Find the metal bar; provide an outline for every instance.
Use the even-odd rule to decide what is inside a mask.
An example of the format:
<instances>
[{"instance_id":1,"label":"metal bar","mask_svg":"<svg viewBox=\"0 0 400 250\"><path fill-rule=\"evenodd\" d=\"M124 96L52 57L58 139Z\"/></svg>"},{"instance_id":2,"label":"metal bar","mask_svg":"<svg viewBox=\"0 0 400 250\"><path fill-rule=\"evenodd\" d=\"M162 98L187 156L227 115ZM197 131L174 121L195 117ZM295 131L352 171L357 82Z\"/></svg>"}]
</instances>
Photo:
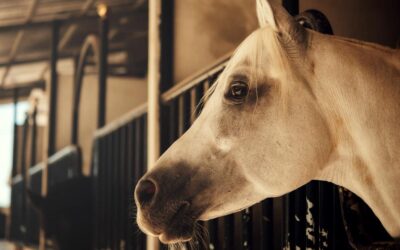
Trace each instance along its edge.
<instances>
[{"instance_id":1,"label":"metal bar","mask_svg":"<svg viewBox=\"0 0 400 250\"><path fill-rule=\"evenodd\" d=\"M112 135L112 146L113 150L112 152L113 158L113 162L111 166L111 170L112 176L111 178L112 186L111 192L112 196L111 203L112 201L111 217L112 221L111 228L112 229L111 234L111 245L112 249L119 249L118 244L118 230L119 210L118 206L119 194L118 186L119 180L118 172L119 168L119 154L120 150L119 143L120 130L116 130Z\"/></svg>"},{"instance_id":2,"label":"metal bar","mask_svg":"<svg viewBox=\"0 0 400 250\"><path fill-rule=\"evenodd\" d=\"M49 108L48 139L48 150L47 155L50 156L55 153L56 149L56 135L57 121L56 117L57 113L58 77L57 72L58 50L59 35L60 23L56 21L53 24L52 28L51 51L51 56L50 63L51 67L50 84Z\"/></svg>"},{"instance_id":3,"label":"metal bar","mask_svg":"<svg viewBox=\"0 0 400 250\"><path fill-rule=\"evenodd\" d=\"M263 238L262 221L263 223L262 210L262 203L258 203L252 207L252 229L253 233L252 238L252 249L256 250L260 250L264 249L262 240Z\"/></svg>"},{"instance_id":4,"label":"metal bar","mask_svg":"<svg viewBox=\"0 0 400 250\"><path fill-rule=\"evenodd\" d=\"M28 187L28 174L26 160L26 150L28 134L29 119L28 114L26 114L25 123L24 121L22 136L22 142L21 163L21 171L23 184L22 199L21 210L22 208L22 225L21 225L23 228L22 232L23 234L22 238L23 242L26 242L27 236L26 232L27 224L27 202L26 191Z\"/></svg>"},{"instance_id":5,"label":"metal bar","mask_svg":"<svg viewBox=\"0 0 400 250\"><path fill-rule=\"evenodd\" d=\"M99 26L100 34L100 44L98 72L99 78L99 85L98 108L98 115L97 128L104 126L106 119L106 106L107 74L107 70L108 40L109 20L108 13L109 15L107 8L102 16L100 11L100 20ZM106 8L108 7L103 7Z\"/></svg>"},{"instance_id":6,"label":"metal bar","mask_svg":"<svg viewBox=\"0 0 400 250\"><path fill-rule=\"evenodd\" d=\"M106 246L105 244L107 250L112 248L112 210L113 206L112 199L113 194L112 193L112 189L113 185L112 180L112 176L113 156L114 158L113 151L113 134L111 134L106 138L108 138L107 143L107 154L106 177L107 183L106 188L107 186L106 195L106 228L105 232Z\"/></svg>"},{"instance_id":7,"label":"metal bar","mask_svg":"<svg viewBox=\"0 0 400 250\"><path fill-rule=\"evenodd\" d=\"M273 242L274 244L273 237L273 200L271 199L267 199L262 202L262 225L263 235L262 239L264 243L264 248L262 249L269 249L269 250L273 249Z\"/></svg>"},{"instance_id":8,"label":"metal bar","mask_svg":"<svg viewBox=\"0 0 400 250\"><path fill-rule=\"evenodd\" d=\"M30 163L30 167L33 167L36 163L36 159L37 135L37 125L36 121L37 115L37 103L35 103L35 104L31 119L32 119L32 124L31 129L32 127L31 134L31 145L30 150L31 148L30 158L31 156Z\"/></svg>"},{"instance_id":9,"label":"metal bar","mask_svg":"<svg viewBox=\"0 0 400 250\"><path fill-rule=\"evenodd\" d=\"M94 54L95 61L99 67L99 46L97 36L89 35L86 39L83 45L80 53L78 66L76 70L75 77L73 93L72 121L71 144L78 144L79 115L79 111L81 94L84 71L87 62L87 58L89 54L90 50L92 50ZM106 100L98 100L98 102L104 101Z\"/></svg>"},{"instance_id":10,"label":"metal bar","mask_svg":"<svg viewBox=\"0 0 400 250\"><path fill-rule=\"evenodd\" d=\"M126 193L125 197L127 198L127 206L125 206L126 210L125 215L126 213L126 218L132 218L133 211L136 211L135 205L133 201L133 195L134 173L134 169L136 166L134 165L135 149L135 122L133 121L128 124L127 141L128 141L127 148L127 158L128 156L126 167L126 184L125 189ZM126 236L126 245L125 249L128 250L132 249L133 239L137 236L133 233L136 229L135 224L130 221L131 220L126 220L125 226Z\"/></svg>"},{"instance_id":11,"label":"metal bar","mask_svg":"<svg viewBox=\"0 0 400 250\"><path fill-rule=\"evenodd\" d=\"M218 239L218 243L216 248L218 249L225 250L227 249L227 245L226 247L225 242L226 244L225 239L225 217L221 217L216 219L217 221L217 229L218 233L217 235Z\"/></svg>"},{"instance_id":12,"label":"metal bar","mask_svg":"<svg viewBox=\"0 0 400 250\"><path fill-rule=\"evenodd\" d=\"M129 222L129 214L126 213L126 208L129 208L129 199L130 195L127 191L128 184L127 179L128 175L127 174L127 166L129 156L128 145L129 141L128 132L128 125L121 127L121 132L120 159L121 157L120 166L120 179L119 183L120 189L120 210L119 208L120 220L119 224L120 238L121 242L120 243L119 249L126 249L127 239L127 233L125 225L127 220Z\"/></svg>"},{"instance_id":13,"label":"metal bar","mask_svg":"<svg viewBox=\"0 0 400 250\"><path fill-rule=\"evenodd\" d=\"M17 176L15 175L19 174L17 169L18 151L18 130L17 119L18 109L19 93L19 89L13 89L13 98L14 106L13 123L14 121L13 128L13 151L12 170L12 177Z\"/></svg>"},{"instance_id":14,"label":"metal bar","mask_svg":"<svg viewBox=\"0 0 400 250\"><path fill-rule=\"evenodd\" d=\"M234 214L234 250L241 250L243 247L243 219L242 212L239 212Z\"/></svg>"}]
</instances>

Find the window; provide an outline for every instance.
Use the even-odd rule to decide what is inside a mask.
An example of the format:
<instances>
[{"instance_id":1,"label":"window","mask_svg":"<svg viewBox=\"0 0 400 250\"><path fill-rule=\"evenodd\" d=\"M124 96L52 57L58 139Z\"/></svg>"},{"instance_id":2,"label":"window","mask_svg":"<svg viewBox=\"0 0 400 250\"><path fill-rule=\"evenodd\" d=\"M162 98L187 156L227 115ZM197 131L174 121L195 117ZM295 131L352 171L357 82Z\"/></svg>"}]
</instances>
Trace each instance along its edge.
<instances>
[{"instance_id":1,"label":"window","mask_svg":"<svg viewBox=\"0 0 400 250\"><path fill-rule=\"evenodd\" d=\"M0 207L9 207L10 203L10 194L9 179L11 174L12 164L13 144L14 104L4 104L0 106ZM28 108L28 102L19 102L17 109L17 124L22 125L24 120L25 114Z\"/></svg>"}]
</instances>

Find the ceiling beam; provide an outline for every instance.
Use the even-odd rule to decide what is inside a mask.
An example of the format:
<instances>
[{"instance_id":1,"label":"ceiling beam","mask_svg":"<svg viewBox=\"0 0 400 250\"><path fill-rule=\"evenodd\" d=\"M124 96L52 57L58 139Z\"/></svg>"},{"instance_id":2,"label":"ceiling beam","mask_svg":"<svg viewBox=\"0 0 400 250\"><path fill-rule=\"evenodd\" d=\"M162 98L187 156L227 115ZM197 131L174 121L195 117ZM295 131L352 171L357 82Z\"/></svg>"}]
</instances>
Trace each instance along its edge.
<instances>
[{"instance_id":1,"label":"ceiling beam","mask_svg":"<svg viewBox=\"0 0 400 250\"><path fill-rule=\"evenodd\" d=\"M11 64L11 66L15 65L19 65L32 63L48 61L49 59L49 55L46 51L46 53L34 53L25 55L22 57L13 61ZM118 43L114 43L110 45L109 53L116 52L124 51L127 49L125 44L122 42ZM65 50L59 55L59 59L72 58L78 54L79 50L80 49L76 50L71 50L65 51ZM2 61L0 59L0 67L5 67L9 65L9 64L8 60Z\"/></svg>"},{"instance_id":2,"label":"ceiling beam","mask_svg":"<svg viewBox=\"0 0 400 250\"><path fill-rule=\"evenodd\" d=\"M26 29L24 30L30 29L50 27L55 20L59 21L62 25L75 24L86 21L95 20L98 18L97 13L93 12L83 16L74 16L63 14L56 17L52 16L48 18L40 20L33 20L29 23L21 22L18 23L0 24L0 32L15 31L15 30ZM132 16L133 12L139 10L136 8L132 8L131 4L129 5L124 5L116 6L112 9L113 13L110 19L118 18L126 16Z\"/></svg>"},{"instance_id":3,"label":"ceiling beam","mask_svg":"<svg viewBox=\"0 0 400 250\"><path fill-rule=\"evenodd\" d=\"M24 30L19 30L14 41L12 45L12 48L9 55L9 63L4 72L0 83L0 86L4 86L5 82L10 70L11 64L15 59L18 53L19 48L23 40L24 34L25 34ZM24 21L25 23L29 23L35 15L37 9L39 5L39 0L32 0L26 16Z\"/></svg>"},{"instance_id":4,"label":"ceiling beam","mask_svg":"<svg viewBox=\"0 0 400 250\"><path fill-rule=\"evenodd\" d=\"M38 88L43 89L45 88L45 81L41 80L39 81L30 82L15 84L11 87L0 87L0 100L3 99L8 99L13 97L14 93L14 91L18 90L19 96L22 98L29 96L30 93L32 89Z\"/></svg>"}]
</instances>

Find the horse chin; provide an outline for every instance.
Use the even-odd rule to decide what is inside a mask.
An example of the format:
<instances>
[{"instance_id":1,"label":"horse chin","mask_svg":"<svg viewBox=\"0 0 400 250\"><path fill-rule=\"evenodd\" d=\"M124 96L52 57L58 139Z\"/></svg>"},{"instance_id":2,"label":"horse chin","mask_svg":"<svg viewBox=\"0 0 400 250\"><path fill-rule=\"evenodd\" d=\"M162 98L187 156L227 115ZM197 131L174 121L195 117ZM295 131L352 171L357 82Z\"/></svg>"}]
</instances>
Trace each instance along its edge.
<instances>
[{"instance_id":1,"label":"horse chin","mask_svg":"<svg viewBox=\"0 0 400 250\"><path fill-rule=\"evenodd\" d=\"M140 229L147 234L153 236L158 237L161 242L165 244L170 244L179 243L183 242L190 241L194 233L196 219L191 212L188 205L182 205L180 209L173 215L167 219L169 217L160 218L156 218L149 216L142 217L144 216L142 214L138 214L138 224ZM157 225L159 226L152 226Z\"/></svg>"},{"instance_id":2,"label":"horse chin","mask_svg":"<svg viewBox=\"0 0 400 250\"><path fill-rule=\"evenodd\" d=\"M165 244L170 244L189 241L192 237L194 233L194 227L196 220L187 214L182 211L179 212L173 216L165 228L164 232L159 235L160 241Z\"/></svg>"},{"instance_id":3,"label":"horse chin","mask_svg":"<svg viewBox=\"0 0 400 250\"><path fill-rule=\"evenodd\" d=\"M158 237L161 242L165 244L170 244L181 243L186 242L191 240L193 236L194 228L193 230L194 227L190 228L188 228L184 230L180 230L176 231L175 229L169 230L159 235L159 237Z\"/></svg>"}]
</instances>

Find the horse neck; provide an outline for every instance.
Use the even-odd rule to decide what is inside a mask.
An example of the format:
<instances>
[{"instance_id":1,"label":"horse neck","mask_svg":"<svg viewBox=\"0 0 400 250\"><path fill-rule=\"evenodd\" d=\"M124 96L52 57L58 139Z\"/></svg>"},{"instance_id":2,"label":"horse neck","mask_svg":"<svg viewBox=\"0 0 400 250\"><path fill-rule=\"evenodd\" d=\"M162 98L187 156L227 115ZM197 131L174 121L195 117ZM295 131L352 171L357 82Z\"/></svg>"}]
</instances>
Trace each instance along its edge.
<instances>
[{"instance_id":1,"label":"horse neck","mask_svg":"<svg viewBox=\"0 0 400 250\"><path fill-rule=\"evenodd\" d=\"M309 82L317 102L326 118L327 123L330 128L333 145L332 156L317 179L329 181L347 188L361 197L372 209L392 236L400 238L400 194L399 190L400 168L400 58L399 52L378 46L346 39L330 37L316 34L312 34L312 43L310 47L310 60L314 63L313 73Z\"/></svg>"}]
</instances>

